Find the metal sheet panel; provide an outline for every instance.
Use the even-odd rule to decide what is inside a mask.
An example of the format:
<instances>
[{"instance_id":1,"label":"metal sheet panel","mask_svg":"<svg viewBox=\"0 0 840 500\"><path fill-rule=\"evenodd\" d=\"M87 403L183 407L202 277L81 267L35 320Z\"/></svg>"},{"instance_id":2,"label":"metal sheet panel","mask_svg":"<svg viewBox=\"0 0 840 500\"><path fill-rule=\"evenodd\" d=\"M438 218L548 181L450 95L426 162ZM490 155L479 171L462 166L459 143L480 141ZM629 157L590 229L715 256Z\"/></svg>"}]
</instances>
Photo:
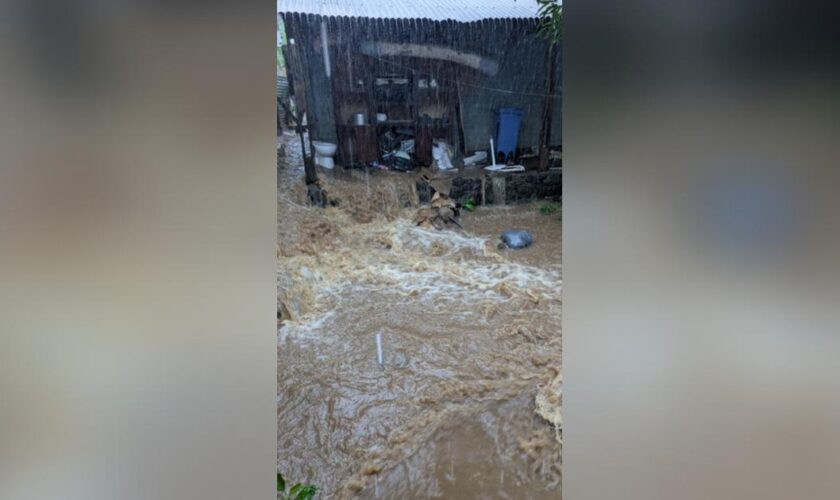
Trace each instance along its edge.
<instances>
[{"instance_id":1,"label":"metal sheet panel","mask_svg":"<svg viewBox=\"0 0 840 500\"><path fill-rule=\"evenodd\" d=\"M450 20L462 22L469 22L483 19L506 18L532 18L537 16L538 6L536 0L352 0L278 0L278 13L294 12L327 16L349 16L392 19L403 19L422 18L436 20Z\"/></svg>"}]
</instances>

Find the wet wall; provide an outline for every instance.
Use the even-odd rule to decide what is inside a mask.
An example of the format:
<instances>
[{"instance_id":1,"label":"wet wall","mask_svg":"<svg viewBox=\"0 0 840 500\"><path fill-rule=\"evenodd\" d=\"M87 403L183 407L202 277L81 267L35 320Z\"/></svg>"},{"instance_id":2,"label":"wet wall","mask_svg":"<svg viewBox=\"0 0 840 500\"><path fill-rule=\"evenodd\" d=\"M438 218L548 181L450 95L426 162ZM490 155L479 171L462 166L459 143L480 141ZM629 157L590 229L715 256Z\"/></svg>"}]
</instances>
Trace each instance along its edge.
<instances>
[{"instance_id":1,"label":"wet wall","mask_svg":"<svg viewBox=\"0 0 840 500\"><path fill-rule=\"evenodd\" d=\"M499 73L493 76L484 75L474 87L465 89L462 98L466 150L486 149L490 137L495 137L496 123L496 109L506 107L518 107L524 110L518 146L538 148L544 101L540 94L545 94L545 82L546 42L534 35L532 27L521 22L511 23L501 22L502 30L467 28L471 31L477 31L476 37L470 40L470 51L482 51L499 62Z\"/></svg>"},{"instance_id":2,"label":"wet wall","mask_svg":"<svg viewBox=\"0 0 840 500\"><path fill-rule=\"evenodd\" d=\"M320 17L313 16L293 15L291 20L288 16L282 16L287 28L287 38L294 38L296 46L300 52L302 66L301 70L306 80L306 106L310 131L310 137L314 140L320 140L330 142L337 142L331 87L330 81L325 72L323 54L320 45ZM299 86L302 82L294 82Z\"/></svg>"},{"instance_id":3,"label":"wet wall","mask_svg":"<svg viewBox=\"0 0 840 500\"><path fill-rule=\"evenodd\" d=\"M519 138L519 147L538 149L544 103L547 98L554 100L551 122L550 146L562 145L562 47L557 44L554 56L554 97L546 97L546 71L548 64L548 43L536 33L537 19L495 19L463 23L451 21L433 21L426 19L383 19L315 16L291 13L282 15L287 24L291 22L297 32L296 42L304 59L304 71L308 79L307 108L313 111L312 138L335 142L337 136L331 83L325 72L320 39L320 22L327 20L331 47L335 44L347 44L354 48L366 41L424 44L445 47L486 58L498 64L498 71L491 75L464 67L458 79L464 134L464 146L467 151L487 148L489 138L495 135L497 109L503 107L521 107L524 112ZM333 60L333 69L338 62Z\"/></svg>"},{"instance_id":4,"label":"wet wall","mask_svg":"<svg viewBox=\"0 0 840 500\"><path fill-rule=\"evenodd\" d=\"M561 146L563 142L562 138L563 110L563 101L562 97L563 93L563 50L562 43L558 43L555 48L554 75L554 87L553 94L557 97L554 97L554 104L552 112L550 136L549 141L549 146Z\"/></svg>"}]
</instances>

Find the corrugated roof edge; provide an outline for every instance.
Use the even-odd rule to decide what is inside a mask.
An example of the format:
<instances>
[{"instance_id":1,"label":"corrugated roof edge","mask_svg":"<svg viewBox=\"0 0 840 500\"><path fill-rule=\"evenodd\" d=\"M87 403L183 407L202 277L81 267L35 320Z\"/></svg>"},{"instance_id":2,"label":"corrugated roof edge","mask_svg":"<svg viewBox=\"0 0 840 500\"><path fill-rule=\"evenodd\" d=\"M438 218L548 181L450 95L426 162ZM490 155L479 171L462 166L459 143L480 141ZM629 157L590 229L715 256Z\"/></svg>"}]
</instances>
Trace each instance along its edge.
<instances>
[{"instance_id":1,"label":"corrugated roof edge","mask_svg":"<svg viewBox=\"0 0 840 500\"><path fill-rule=\"evenodd\" d=\"M277 13L282 16L286 16L293 15L302 17L315 19L317 18L353 20L372 19L395 21L415 20L428 21L426 22L469 24L491 21L518 22L538 22L538 17L492 17L463 21L452 19L438 19L425 17L409 18L399 18L375 16L369 16L325 15L301 12L282 11Z\"/></svg>"},{"instance_id":2,"label":"corrugated roof edge","mask_svg":"<svg viewBox=\"0 0 840 500\"><path fill-rule=\"evenodd\" d=\"M278 3L278 14L297 13L301 15L311 15L325 17L343 17L369 19L426 19L432 21L450 21L464 23L495 19L536 19L539 6L535 0L477 0L455 0L413 0L411 7L401 7L399 2L389 2L381 0L283 0ZM431 16L421 15L430 12L435 14Z\"/></svg>"}]
</instances>

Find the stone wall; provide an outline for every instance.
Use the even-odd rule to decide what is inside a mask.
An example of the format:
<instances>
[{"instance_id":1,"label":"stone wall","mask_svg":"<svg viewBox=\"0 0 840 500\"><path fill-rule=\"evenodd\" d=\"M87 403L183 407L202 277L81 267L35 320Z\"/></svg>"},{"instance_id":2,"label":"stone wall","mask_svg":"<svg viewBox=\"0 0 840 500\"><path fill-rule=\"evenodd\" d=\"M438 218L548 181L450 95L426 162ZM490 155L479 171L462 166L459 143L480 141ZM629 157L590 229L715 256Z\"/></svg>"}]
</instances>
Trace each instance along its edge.
<instances>
[{"instance_id":1,"label":"stone wall","mask_svg":"<svg viewBox=\"0 0 840 500\"><path fill-rule=\"evenodd\" d=\"M453 177L447 194L458 203L464 204L472 198L474 205L511 204L542 199L551 199L555 201L560 201L562 197L562 170L550 170L505 174L483 174ZM419 204L429 203L434 189L428 181L421 179L417 179L416 186Z\"/></svg>"},{"instance_id":2,"label":"stone wall","mask_svg":"<svg viewBox=\"0 0 840 500\"><path fill-rule=\"evenodd\" d=\"M551 171L533 172L526 172L514 174L509 174L505 176L505 203L514 203L547 198L559 201L562 197L562 174L560 170L549 170Z\"/></svg>"},{"instance_id":3,"label":"stone wall","mask_svg":"<svg viewBox=\"0 0 840 500\"><path fill-rule=\"evenodd\" d=\"M482 177L455 177L452 182L448 196L457 202L455 203L464 204L471 199L476 206L484 203L483 188Z\"/></svg>"}]
</instances>

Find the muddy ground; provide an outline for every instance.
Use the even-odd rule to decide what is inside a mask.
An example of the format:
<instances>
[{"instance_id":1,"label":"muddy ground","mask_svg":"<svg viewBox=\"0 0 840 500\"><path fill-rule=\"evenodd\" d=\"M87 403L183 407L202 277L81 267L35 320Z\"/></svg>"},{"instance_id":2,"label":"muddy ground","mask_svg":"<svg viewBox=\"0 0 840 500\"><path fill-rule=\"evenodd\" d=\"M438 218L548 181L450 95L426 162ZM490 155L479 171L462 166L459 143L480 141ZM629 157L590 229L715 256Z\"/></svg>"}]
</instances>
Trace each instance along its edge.
<instances>
[{"instance_id":1,"label":"muddy ground","mask_svg":"<svg viewBox=\"0 0 840 500\"><path fill-rule=\"evenodd\" d=\"M290 482L312 482L321 488L320 498L478 498L553 499L560 498L562 436L560 431L561 375L561 214L540 214L539 203L509 207L481 208L462 215L463 228L438 231L418 228L410 222L416 207L410 174L379 172L347 178L322 175L324 188L337 205L318 209L307 205L301 169L282 162L278 174L278 335L278 468ZM513 227L532 230L536 242L531 248L515 251L496 248L500 231ZM375 333L382 335L385 363L382 369L376 364Z\"/></svg>"}]
</instances>

